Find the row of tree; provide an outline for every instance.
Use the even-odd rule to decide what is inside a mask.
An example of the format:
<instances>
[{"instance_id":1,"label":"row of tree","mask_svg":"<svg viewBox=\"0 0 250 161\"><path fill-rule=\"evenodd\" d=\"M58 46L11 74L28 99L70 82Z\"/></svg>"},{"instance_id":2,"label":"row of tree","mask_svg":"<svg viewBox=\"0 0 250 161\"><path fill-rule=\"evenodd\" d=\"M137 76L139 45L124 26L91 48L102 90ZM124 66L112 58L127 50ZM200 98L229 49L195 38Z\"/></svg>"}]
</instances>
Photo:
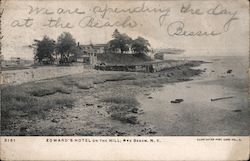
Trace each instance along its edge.
<instances>
[{"instance_id":1,"label":"row of tree","mask_svg":"<svg viewBox=\"0 0 250 161\"><path fill-rule=\"evenodd\" d=\"M133 40L133 39L126 34L125 33L121 33L116 29L113 34L112 37L113 38L110 42L109 40L109 49L114 52L118 52L125 53L129 51L131 51L135 53L136 54L144 54L148 52L149 52L150 44L147 40L142 37L139 37Z\"/></svg>"},{"instance_id":2,"label":"row of tree","mask_svg":"<svg viewBox=\"0 0 250 161\"><path fill-rule=\"evenodd\" d=\"M32 45L35 50L34 51L34 58L37 62L45 64L53 64L56 59L57 59L58 55L60 55L60 58L59 63L66 63L73 62L75 59L77 55L79 49L77 47L76 41L70 33L66 32L64 32L58 37L57 42L55 40L51 39L47 36L44 36L42 40L34 40L35 43Z\"/></svg>"},{"instance_id":3,"label":"row of tree","mask_svg":"<svg viewBox=\"0 0 250 161\"><path fill-rule=\"evenodd\" d=\"M56 41L52 39L47 36L44 36L42 40L34 40L34 44L32 45L35 50L34 51L34 57L35 61L36 61L43 64L53 64L58 57L59 56L60 56L59 61L60 64L65 63L70 63L76 61L78 53L81 52L79 46L78 47L76 41L70 33L66 32L64 32L58 37ZM116 28L112 36L113 39L108 42L108 47L107 51L111 52L120 53L127 53L131 50L134 54L143 55L141 54L146 54L149 50L150 45L148 41L148 40L145 39L141 37L139 37L133 40L133 39L126 34L125 33L121 34Z\"/></svg>"}]
</instances>

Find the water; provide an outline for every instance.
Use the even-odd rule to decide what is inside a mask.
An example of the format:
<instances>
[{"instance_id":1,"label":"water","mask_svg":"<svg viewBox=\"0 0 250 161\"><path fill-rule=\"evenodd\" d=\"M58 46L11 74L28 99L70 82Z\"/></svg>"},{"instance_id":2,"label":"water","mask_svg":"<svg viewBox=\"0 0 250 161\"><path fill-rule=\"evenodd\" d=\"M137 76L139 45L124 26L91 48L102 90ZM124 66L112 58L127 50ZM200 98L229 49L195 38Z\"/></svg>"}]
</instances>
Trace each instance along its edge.
<instances>
[{"instance_id":1,"label":"water","mask_svg":"<svg viewBox=\"0 0 250 161\"><path fill-rule=\"evenodd\" d=\"M154 92L150 95L154 99L149 99L145 96L139 96L138 99L145 113L145 114L141 116L141 119L148 122L154 126L159 135L182 135L249 135L249 123L248 92L248 79L247 75L248 61L248 57L193 57L192 59L208 61L213 63L204 64L195 68L206 69L206 72L202 74L202 76L195 77L193 81L183 82L165 85L163 88L158 91ZM172 100L178 99L177 98L185 100L182 103L178 104L169 103ZM211 99L223 97L232 97L234 98L216 101L211 101ZM228 74L227 71L231 69L232 73Z\"/></svg>"}]
</instances>

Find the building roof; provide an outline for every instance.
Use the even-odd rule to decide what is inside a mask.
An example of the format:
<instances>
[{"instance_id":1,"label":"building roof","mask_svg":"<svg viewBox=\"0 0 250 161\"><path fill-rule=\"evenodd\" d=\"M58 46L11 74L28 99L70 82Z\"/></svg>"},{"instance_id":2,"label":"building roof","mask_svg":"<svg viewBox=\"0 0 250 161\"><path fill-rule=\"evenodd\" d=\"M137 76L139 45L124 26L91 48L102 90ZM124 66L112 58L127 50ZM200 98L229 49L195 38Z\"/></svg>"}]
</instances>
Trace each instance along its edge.
<instances>
[{"instance_id":1,"label":"building roof","mask_svg":"<svg viewBox=\"0 0 250 161\"><path fill-rule=\"evenodd\" d=\"M106 44L82 44L84 45L80 45L80 47L90 47L90 46L94 48L97 47L106 47L108 45Z\"/></svg>"},{"instance_id":2,"label":"building roof","mask_svg":"<svg viewBox=\"0 0 250 161\"><path fill-rule=\"evenodd\" d=\"M103 47L109 46L106 44L93 44L93 46L100 47L104 46Z\"/></svg>"}]
</instances>

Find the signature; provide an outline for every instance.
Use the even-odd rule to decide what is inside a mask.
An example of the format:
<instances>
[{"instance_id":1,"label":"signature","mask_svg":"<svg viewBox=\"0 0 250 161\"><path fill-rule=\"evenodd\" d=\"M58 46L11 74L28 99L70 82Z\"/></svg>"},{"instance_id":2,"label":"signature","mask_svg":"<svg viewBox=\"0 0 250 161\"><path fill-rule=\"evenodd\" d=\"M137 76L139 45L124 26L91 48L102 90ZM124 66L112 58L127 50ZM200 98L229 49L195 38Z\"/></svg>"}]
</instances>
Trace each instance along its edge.
<instances>
[{"instance_id":1,"label":"signature","mask_svg":"<svg viewBox=\"0 0 250 161\"><path fill-rule=\"evenodd\" d=\"M185 27L185 25L183 21L176 21L172 23L170 23L167 27L167 32L169 36L216 36L222 34L221 32L209 31L200 31L202 30L196 31L190 31L190 30L188 31Z\"/></svg>"}]
</instances>

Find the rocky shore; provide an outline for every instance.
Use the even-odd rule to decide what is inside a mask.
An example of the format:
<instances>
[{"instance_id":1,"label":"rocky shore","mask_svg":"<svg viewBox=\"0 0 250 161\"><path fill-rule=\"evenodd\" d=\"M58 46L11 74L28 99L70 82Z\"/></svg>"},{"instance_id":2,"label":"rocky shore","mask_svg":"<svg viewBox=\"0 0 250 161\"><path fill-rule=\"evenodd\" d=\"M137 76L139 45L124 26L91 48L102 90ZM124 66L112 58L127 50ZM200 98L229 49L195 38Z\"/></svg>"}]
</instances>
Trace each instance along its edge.
<instances>
[{"instance_id":1,"label":"rocky shore","mask_svg":"<svg viewBox=\"0 0 250 161\"><path fill-rule=\"evenodd\" d=\"M146 136L157 135L157 131L149 122L140 120L139 116L145 114L136 98L137 95L149 95L151 91L160 90L164 84L191 80L193 76L197 76L204 71L191 68L197 66L204 62L198 61L189 61L188 63L159 72L153 73L125 72L115 72L95 71L84 76L80 74L22 84L17 86L5 87L2 90L2 116L1 125L2 135L60 135L97 136L138 136L142 135Z\"/></svg>"}]
</instances>

